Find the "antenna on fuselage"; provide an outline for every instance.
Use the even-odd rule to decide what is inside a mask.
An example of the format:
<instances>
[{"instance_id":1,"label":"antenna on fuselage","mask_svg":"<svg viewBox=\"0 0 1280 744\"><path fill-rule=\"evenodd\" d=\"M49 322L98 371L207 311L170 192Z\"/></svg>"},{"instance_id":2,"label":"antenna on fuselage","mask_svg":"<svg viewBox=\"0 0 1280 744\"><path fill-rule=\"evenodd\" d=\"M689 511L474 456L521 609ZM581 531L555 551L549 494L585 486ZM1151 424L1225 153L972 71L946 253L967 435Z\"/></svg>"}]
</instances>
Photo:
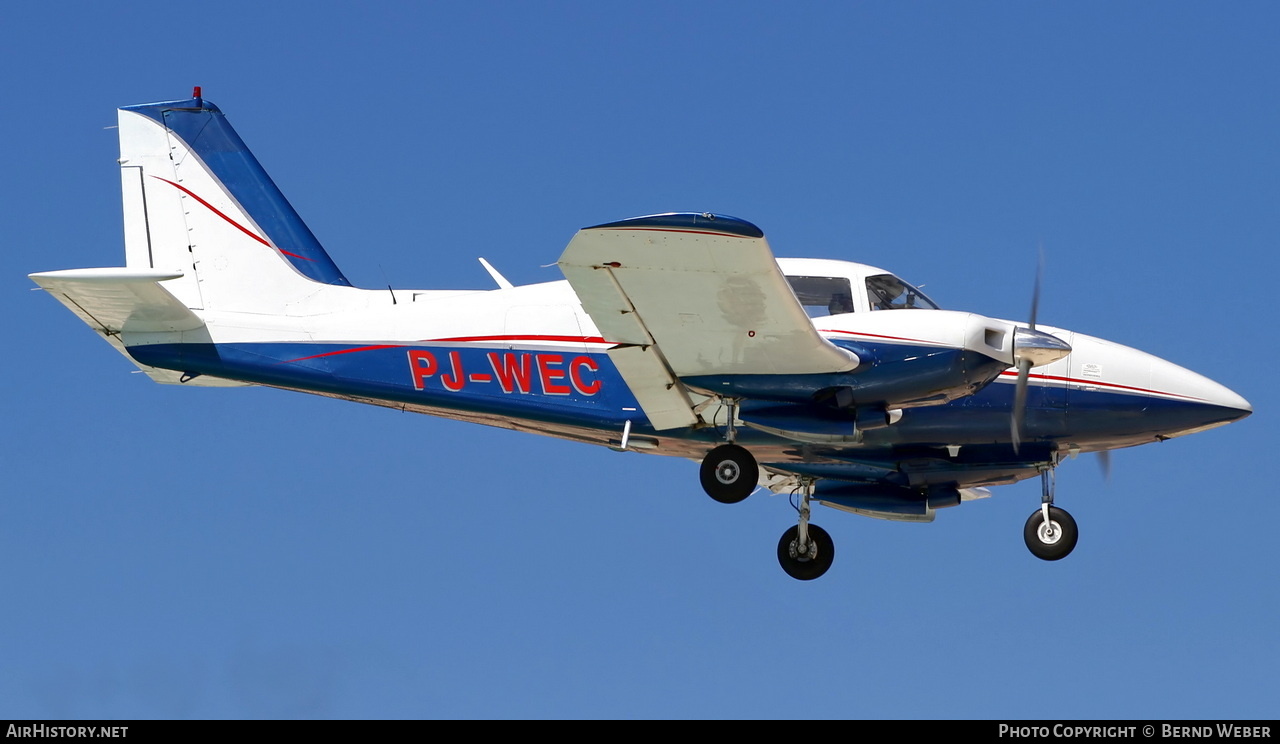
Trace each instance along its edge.
<instances>
[{"instance_id":1,"label":"antenna on fuselage","mask_svg":"<svg viewBox=\"0 0 1280 744\"><path fill-rule=\"evenodd\" d=\"M515 286L500 273L488 262L483 257L479 257L478 260L498 285L502 289L509 289Z\"/></svg>"},{"instance_id":2,"label":"antenna on fuselage","mask_svg":"<svg viewBox=\"0 0 1280 744\"><path fill-rule=\"evenodd\" d=\"M388 281L387 287L392 299L393 305L398 304L391 285ZM379 270L383 275L384 281L388 280L385 270L381 264L379 264Z\"/></svg>"}]
</instances>

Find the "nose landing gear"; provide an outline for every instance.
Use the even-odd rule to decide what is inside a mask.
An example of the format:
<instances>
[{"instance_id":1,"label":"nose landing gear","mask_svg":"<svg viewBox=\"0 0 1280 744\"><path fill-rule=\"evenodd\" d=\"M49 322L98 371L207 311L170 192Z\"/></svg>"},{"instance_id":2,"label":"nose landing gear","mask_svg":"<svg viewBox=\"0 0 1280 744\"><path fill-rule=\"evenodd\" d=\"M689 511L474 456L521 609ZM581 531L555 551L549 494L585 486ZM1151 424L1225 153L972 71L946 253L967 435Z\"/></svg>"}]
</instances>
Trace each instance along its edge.
<instances>
[{"instance_id":1,"label":"nose landing gear","mask_svg":"<svg viewBox=\"0 0 1280 744\"><path fill-rule=\"evenodd\" d=\"M1068 512L1053 505L1055 479L1053 469L1049 468L1041 472L1042 486L1042 507L1029 517L1024 527L1024 540L1031 553L1042 560L1051 561L1060 560L1070 554L1076 545L1078 538L1078 529L1075 521Z\"/></svg>"}]
</instances>

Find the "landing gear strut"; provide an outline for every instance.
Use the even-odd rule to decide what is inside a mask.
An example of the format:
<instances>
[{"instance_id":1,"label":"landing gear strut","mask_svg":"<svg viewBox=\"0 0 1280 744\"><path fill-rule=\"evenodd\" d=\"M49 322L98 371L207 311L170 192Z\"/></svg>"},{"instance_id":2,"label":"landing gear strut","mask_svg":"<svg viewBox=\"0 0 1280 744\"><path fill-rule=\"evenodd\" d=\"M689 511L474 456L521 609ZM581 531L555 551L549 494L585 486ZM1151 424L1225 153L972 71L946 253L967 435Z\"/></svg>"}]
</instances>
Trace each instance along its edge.
<instances>
[{"instance_id":1,"label":"landing gear strut","mask_svg":"<svg viewBox=\"0 0 1280 744\"><path fill-rule=\"evenodd\" d=\"M725 435L728 442L713 449L703 459L700 470L701 485L711 498L722 503L737 503L747 498L757 487L759 480L759 464L749 451L735 443L736 433L734 423L737 417L738 400L727 399L728 419ZM785 531L778 545L778 559L784 571L792 577L801 580L812 580L821 576L831 567L834 557L834 541L824 529L809 523L810 503L814 483L812 478L800 478L800 504L793 503L799 514L798 524Z\"/></svg>"},{"instance_id":2,"label":"landing gear strut","mask_svg":"<svg viewBox=\"0 0 1280 744\"><path fill-rule=\"evenodd\" d=\"M809 482L802 485L798 524L788 529L779 541L778 550L778 559L784 571L793 578L800 580L812 580L821 576L831 567L834 557L834 542L827 532L820 527L809 523L809 502L813 484Z\"/></svg>"},{"instance_id":3,"label":"landing gear strut","mask_svg":"<svg viewBox=\"0 0 1280 744\"><path fill-rule=\"evenodd\" d=\"M1076 545L1078 538L1078 529L1074 520L1068 512L1053 505L1055 479L1052 467L1041 472L1042 486L1042 507L1029 517L1024 527L1024 539L1029 550L1038 558L1048 561L1060 560L1070 554Z\"/></svg>"},{"instance_id":4,"label":"landing gear strut","mask_svg":"<svg viewBox=\"0 0 1280 744\"><path fill-rule=\"evenodd\" d=\"M727 399L728 415L726 437L728 443L715 448L701 461L700 480L705 492L713 499L721 503L732 504L744 500L756 489L759 478L759 467L753 455L746 449L735 444L736 432L734 424L737 414L738 402L734 399Z\"/></svg>"}]
</instances>

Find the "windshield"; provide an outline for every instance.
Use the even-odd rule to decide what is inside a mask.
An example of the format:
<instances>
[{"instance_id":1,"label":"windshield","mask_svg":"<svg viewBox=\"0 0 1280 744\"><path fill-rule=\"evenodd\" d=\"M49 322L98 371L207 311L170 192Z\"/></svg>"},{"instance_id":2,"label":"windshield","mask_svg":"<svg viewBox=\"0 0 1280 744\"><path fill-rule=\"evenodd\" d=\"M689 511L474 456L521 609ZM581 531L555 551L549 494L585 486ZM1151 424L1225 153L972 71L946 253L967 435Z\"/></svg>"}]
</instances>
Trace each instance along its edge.
<instances>
[{"instance_id":1,"label":"windshield","mask_svg":"<svg viewBox=\"0 0 1280 744\"><path fill-rule=\"evenodd\" d=\"M849 279L841 277L786 276L787 280L809 318L854 312L852 289Z\"/></svg>"},{"instance_id":2,"label":"windshield","mask_svg":"<svg viewBox=\"0 0 1280 744\"><path fill-rule=\"evenodd\" d=\"M890 274L882 274L869 277L865 280L868 297L872 310L911 309L939 309L937 305L918 289Z\"/></svg>"}]
</instances>

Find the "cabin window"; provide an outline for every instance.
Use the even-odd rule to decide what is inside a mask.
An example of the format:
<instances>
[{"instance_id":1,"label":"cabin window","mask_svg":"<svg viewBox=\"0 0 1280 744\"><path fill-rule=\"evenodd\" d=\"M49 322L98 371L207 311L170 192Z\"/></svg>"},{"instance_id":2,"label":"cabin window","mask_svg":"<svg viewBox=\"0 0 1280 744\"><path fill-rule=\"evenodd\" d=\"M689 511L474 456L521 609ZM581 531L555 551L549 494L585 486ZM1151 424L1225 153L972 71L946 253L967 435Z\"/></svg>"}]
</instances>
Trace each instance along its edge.
<instances>
[{"instance_id":1,"label":"cabin window","mask_svg":"<svg viewBox=\"0 0 1280 744\"><path fill-rule=\"evenodd\" d=\"M787 279L794 293L809 317L820 317L854 312L853 297L850 280L843 277L824 277L788 276Z\"/></svg>"},{"instance_id":2,"label":"cabin window","mask_svg":"<svg viewBox=\"0 0 1280 744\"><path fill-rule=\"evenodd\" d=\"M937 305L918 289L890 274L882 274L868 277L865 281L868 299L872 310L921 309L939 309Z\"/></svg>"}]
</instances>

